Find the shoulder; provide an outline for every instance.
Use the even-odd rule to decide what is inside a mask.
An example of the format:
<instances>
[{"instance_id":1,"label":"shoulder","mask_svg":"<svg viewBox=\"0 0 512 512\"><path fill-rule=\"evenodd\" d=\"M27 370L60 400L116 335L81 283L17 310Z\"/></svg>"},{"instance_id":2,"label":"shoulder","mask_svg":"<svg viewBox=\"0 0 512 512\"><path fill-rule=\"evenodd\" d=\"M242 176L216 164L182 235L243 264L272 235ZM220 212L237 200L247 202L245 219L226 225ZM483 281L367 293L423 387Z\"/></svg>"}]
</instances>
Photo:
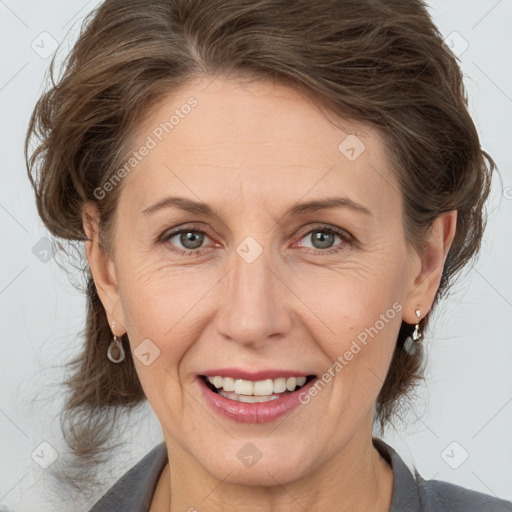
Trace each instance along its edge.
<instances>
[{"instance_id":1,"label":"shoulder","mask_svg":"<svg viewBox=\"0 0 512 512\"><path fill-rule=\"evenodd\" d=\"M454 484L437 480L424 480L415 469L417 483L421 502L424 506L426 512L446 510L457 512L512 512L512 502L504 500Z\"/></svg>"},{"instance_id":2,"label":"shoulder","mask_svg":"<svg viewBox=\"0 0 512 512\"><path fill-rule=\"evenodd\" d=\"M390 512L512 512L512 502L504 500L450 483L437 480L424 480L414 466L414 476L410 469L396 451L381 439L373 437L374 446L392 467L394 478L392 501Z\"/></svg>"},{"instance_id":3,"label":"shoulder","mask_svg":"<svg viewBox=\"0 0 512 512\"><path fill-rule=\"evenodd\" d=\"M167 462L167 452L165 442L156 446L118 480L89 511L92 512L118 512L129 510L135 512L146 512L149 508L157 482L164 467Z\"/></svg>"}]
</instances>

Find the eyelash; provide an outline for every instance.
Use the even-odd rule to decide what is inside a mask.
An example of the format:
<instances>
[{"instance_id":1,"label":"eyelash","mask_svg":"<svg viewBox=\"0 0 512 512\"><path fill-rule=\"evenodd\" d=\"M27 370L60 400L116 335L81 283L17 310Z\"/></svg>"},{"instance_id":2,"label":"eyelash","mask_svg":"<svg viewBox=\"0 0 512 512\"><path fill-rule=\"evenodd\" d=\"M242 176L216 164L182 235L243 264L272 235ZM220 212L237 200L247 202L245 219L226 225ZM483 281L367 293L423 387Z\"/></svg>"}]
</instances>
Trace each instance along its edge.
<instances>
[{"instance_id":1,"label":"eyelash","mask_svg":"<svg viewBox=\"0 0 512 512\"><path fill-rule=\"evenodd\" d=\"M307 254L318 255L330 255L338 253L346 249L346 245L352 245L354 238L343 230L324 225L319 225L314 227L300 236L299 240L316 231L326 233L337 235L342 240L341 247L328 248L324 250L318 249L311 249L307 248ZM168 233L163 233L157 241L162 244L167 244L171 238L182 233L192 232L199 233L209 236L205 230L191 226ZM171 249L173 252L179 252L183 256L200 256L205 248L202 247L198 249L181 250Z\"/></svg>"}]
</instances>

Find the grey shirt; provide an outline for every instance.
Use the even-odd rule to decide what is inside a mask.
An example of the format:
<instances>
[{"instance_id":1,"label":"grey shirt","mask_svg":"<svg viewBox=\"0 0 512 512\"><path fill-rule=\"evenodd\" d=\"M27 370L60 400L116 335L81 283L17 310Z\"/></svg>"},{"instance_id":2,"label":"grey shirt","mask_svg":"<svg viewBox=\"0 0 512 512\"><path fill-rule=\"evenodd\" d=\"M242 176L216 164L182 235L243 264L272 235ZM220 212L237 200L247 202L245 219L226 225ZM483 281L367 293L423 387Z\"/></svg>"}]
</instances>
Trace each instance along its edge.
<instances>
[{"instance_id":1,"label":"grey shirt","mask_svg":"<svg viewBox=\"0 0 512 512\"><path fill-rule=\"evenodd\" d=\"M379 452L392 466L394 477L393 493L390 512L512 512L512 502L506 501L453 484L435 480L424 480L414 467L414 476L401 458L394 449L382 440L374 437L372 442ZM90 512L148 512L158 480L168 460L165 442L157 446L117 481L93 507Z\"/></svg>"}]
</instances>

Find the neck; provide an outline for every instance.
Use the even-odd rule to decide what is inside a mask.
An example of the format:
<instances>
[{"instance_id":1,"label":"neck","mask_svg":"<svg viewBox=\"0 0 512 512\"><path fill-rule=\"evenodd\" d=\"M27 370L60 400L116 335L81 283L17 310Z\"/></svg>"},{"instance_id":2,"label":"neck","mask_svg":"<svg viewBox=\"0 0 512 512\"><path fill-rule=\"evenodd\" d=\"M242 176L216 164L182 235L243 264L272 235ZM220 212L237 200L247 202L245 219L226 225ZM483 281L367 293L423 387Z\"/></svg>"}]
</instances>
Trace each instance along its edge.
<instances>
[{"instance_id":1,"label":"neck","mask_svg":"<svg viewBox=\"0 0 512 512\"><path fill-rule=\"evenodd\" d=\"M285 478L274 478L274 485L245 485L230 483L230 471L226 471L227 476L223 481L214 478L193 460L188 452L184 452L176 443L166 440L171 463L166 466L160 478L150 512L165 510L171 512L200 509L218 512L233 512L241 509L244 504L251 504L251 511L266 512L292 512L338 510L389 512L393 487L393 470L372 444L371 434L364 436L359 432L336 454L327 462L303 477L283 485L281 481Z\"/></svg>"}]
</instances>

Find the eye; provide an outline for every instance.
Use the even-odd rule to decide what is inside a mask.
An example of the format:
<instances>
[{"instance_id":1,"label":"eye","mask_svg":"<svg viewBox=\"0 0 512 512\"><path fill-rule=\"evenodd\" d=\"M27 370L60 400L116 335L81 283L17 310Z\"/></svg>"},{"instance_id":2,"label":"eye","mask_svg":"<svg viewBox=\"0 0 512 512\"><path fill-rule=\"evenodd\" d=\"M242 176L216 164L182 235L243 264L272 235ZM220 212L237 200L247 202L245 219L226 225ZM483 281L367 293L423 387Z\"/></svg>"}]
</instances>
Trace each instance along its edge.
<instances>
[{"instance_id":1,"label":"eye","mask_svg":"<svg viewBox=\"0 0 512 512\"><path fill-rule=\"evenodd\" d=\"M330 254L338 252L347 248L350 244L352 240L352 237L342 230L336 228L324 226L317 226L313 229L311 229L300 238L303 239L310 240L315 250L307 251L313 254ZM336 238L338 238L342 241L333 247Z\"/></svg>"},{"instance_id":2,"label":"eye","mask_svg":"<svg viewBox=\"0 0 512 512\"><path fill-rule=\"evenodd\" d=\"M159 241L164 244L168 244L172 246L172 250L180 253L184 255L197 255L202 252L202 249L206 249L202 245L207 237L209 238L206 231L193 227L186 227L182 229L163 234ZM178 247L175 250L173 247Z\"/></svg>"},{"instance_id":3,"label":"eye","mask_svg":"<svg viewBox=\"0 0 512 512\"><path fill-rule=\"evenodd\" d=\"M305 239L309 239L313 245L313 249L306 252L316 255L322 255L336 253L346 249L350 246L353 240L352 236L347 233L343 230L329 226L321 225L313 228L301 236L300 240ZM208 248L203 247L205 240L210 238L205 230L193 226L189 226L175 231L164 233L159 239L159 243L170 245L172 250L185 256L198 255ZM334 245L336 238L340 239L341 243ZM307 247L300 243L300 247Z\"/></svg>"}]
</instances>

